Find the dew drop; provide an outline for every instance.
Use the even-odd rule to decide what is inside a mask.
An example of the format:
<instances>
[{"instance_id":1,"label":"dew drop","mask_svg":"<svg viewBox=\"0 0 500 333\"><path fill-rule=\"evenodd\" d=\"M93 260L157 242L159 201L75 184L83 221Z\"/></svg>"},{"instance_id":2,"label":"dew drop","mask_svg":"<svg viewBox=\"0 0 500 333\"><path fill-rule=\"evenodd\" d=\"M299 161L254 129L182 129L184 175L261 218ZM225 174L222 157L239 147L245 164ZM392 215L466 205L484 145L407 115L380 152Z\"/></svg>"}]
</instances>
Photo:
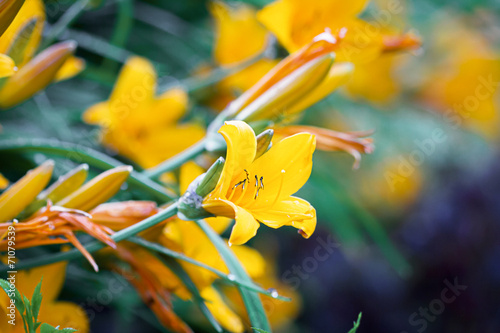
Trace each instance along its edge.
<instances>
[{"instance_id":1,"label":"dew drop","mask_svg":"<svg viewBox=\"0 0 500 333\"><path fill-rule=\"evenodd\" d=\"M276 298L278 298L279 295L277 290L274 288L270 288L267 290L271 293L271 297Z\"/></svg>"},{"instance_id":2,"label":"dew drop","mask_svg":"<svg viewBox=\"0 0 500 333\"><path fill-rule=\"evenodd\" d=\"M230 281L235 281L236 279L235 275L231 274L228 274L227 277Z\"/></svg>"}]
</instances>

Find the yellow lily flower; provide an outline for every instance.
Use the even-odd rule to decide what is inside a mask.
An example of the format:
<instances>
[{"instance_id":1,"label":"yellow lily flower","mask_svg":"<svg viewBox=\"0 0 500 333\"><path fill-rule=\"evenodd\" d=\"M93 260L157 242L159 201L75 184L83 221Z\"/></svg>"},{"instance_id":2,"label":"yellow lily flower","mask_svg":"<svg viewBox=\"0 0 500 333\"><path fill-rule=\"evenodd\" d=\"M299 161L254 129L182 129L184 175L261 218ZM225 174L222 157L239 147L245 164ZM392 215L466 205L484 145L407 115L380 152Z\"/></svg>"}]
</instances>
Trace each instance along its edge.
<instances>
[{"instance_id":1,"label":"yellow lily flower","mask_svg":"<svg viewBox=\"0 0 500 333\"><path fill-rule=\"evenodd\" d=\"M232 4L216 1L209 4L209 10L214 20L215 26L215 43L213 48L214 60L219 66L226 67L236 66L257 56L264 52L268 42L269 34L256 18L256 11L252 6L242 3ZM217 111L221 111L237 96L248 89L277 64L278 60L270 59L260 59L249 66L225 78L212 87L213 91L204 103ZM241 41L241 36L245 36L245 42ZM199 74L203 76L203 69L200 69ZM206 65L204 70L210 70Z\"/></svg>"},{"instance_id":2,"label":"yellow lily flower","mask_svg":"<svg viewBox=\"0 0 500 333\"><path fill-rule=\"evenodd\" d=\"M368 0L343 1L339 0L324 0L308 3L298 0L278 0L264 7L257 15L261 23L277 37L281 44L290 52L295 52L308 43L312 39L326 30L336 35L345 30L345 37L337 52L337 60L342 61L359 62L374 58L380 52L382 36L378 30L369 23L357 18L367 4Z\"/></svg>"},{"instance_id":3,"label":"yellow lily flower","mask_svg":"<svg viewBox=\"0 0 500 333\"><path fill-rule=\"evenodd\" d=\"M119 76L114 89L108 101L102 102L92 106L84 112L83 118L85 122L102 126L102 142L107 146L136 162L146 168L152 167L184 150L203 138L204 130L202 126L192 123L178 124L179 119L184 116L187 108L188 98L187 93L180 88L172 89L155 98L156 82L156 74L152 65L148 60L138 57L133 57L127 61Z\"/></svg>"},{"instance_id":4,"label":"yellow lily flower","mask_svg":"<svg viewBox=\"0 0 500 333\"><path fill-rule=\"evenodd\" d=\"M0 84L0 108L8 108L14 106L29 98L55 80L65 79L75 75L84 68L81 62L79 66L70 65L75 62L71 56L76 48L76 42L64 42L53 45L35 56L35 52L39 46L46 17L43 2L39 0L26 0L10 25L0 38L0 77L10 76Z\"/></svg>"},{"instance_id":5,"label":"yellow lily flower","mask_svg":"<svg viewBox=\"0 0 500 333\"><path fill-rule=\"evenodd\" d=\"M6 179L0 172L0 190L4 190L5 189L9 186L9 182L8 179Z\"/></svg>"},{"instance_id":6,"label":"yellow lily flower","mask_svg":"<svg viewBox=\"0 0 500 333\"><path fill-rule=\"evenodd\" d=\"M312 157L315 147L315 138L312 134L302 133L286 138L274 145L260 157L256 158L257 143L255 134L250 126L240 121L228 121L219 131L223 136L227 144L227 152L225 164L220 178L214 190L203 199L203 208L214 215L234 218L236 222L232 230L229 243L239 245L244 244L255 235L261 223L273 228L278 228L285 225L294 226L306 239L314 232L316 225L316 213L314 208L305 200L292 196L296 192L304 185L310 175L312 167Z\"/></svg>"},{"instance_id":7,"label":"yellow lily flower","mask_svg":"<svg viewBox=\"0 0 500 333\"><path fill-rule=\"evenodd\" d=\"M61 290L65 281L66 261L40 267L25 271L19 271L16 275L16 288L23 294L30 299L37 284L43 279L41 288L41 292L43 297L38 318L38 322L47 323L55 327L59 326L62 328L70 327L75 329L80 333L87 333L90 331L88 318L84 309L76 304L65 301L57 301L57 297ZM7 324L7 320L0 321L0 331L4 333L24 333L21 316L16 311L16 325ZM0 303L2 312L6 310L9 300L8 296L3 291L0 295Z\"/></svg>"},{"instance_id":8,"label":"yellow lily flower","mask_svg":"<svg viewBox=\"0 0 500 333\"><path fill-rule=\"evenodd\" d=\"M0 37L10 25L19 11L21 7L25 0L2 0L0 4Z\"/></svg>"}]
</instances>

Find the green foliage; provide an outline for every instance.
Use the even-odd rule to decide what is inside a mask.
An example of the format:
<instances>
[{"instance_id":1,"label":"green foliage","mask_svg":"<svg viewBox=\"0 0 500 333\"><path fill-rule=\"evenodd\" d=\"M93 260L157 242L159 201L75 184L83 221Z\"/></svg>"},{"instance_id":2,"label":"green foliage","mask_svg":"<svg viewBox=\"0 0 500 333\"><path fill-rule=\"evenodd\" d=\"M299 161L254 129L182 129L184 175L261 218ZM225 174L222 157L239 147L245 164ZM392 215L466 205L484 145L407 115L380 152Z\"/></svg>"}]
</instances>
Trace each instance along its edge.
<instances>
[{"instance_id":1,"label":"green foliage","mask_svg":"<svg viewBox=\"0 0 500 333\"><path fill-rule=\"evenodd\" d=\"M48 324L44 323L38 322L38 316L42 300L41 287L43 279L39 282L34 291L32 296L31 301L24 295L21 295L17 288L11 289L11 284L6 280L0 278L0 285L10 299L14 301L17 309L21 315L24 327L26 333L36 333L36 330L41 326L40 333L50 333L57 332L72 333L77 331L71 328L65 328L59 331L58 327L55 328Z\"/></svg>"},{"instance_id":2,"label":"green foliage","mask_svg":"<svg viewBox=\"0 0 500 333\"><path fill-rule=\"evenodd\" d=\"M358 316L358 318L356 322L354 322L354 326L353 327L348 333L356 333L356 332L359 327L362 315L361 311Z\"/></svg>"}]
</instances>

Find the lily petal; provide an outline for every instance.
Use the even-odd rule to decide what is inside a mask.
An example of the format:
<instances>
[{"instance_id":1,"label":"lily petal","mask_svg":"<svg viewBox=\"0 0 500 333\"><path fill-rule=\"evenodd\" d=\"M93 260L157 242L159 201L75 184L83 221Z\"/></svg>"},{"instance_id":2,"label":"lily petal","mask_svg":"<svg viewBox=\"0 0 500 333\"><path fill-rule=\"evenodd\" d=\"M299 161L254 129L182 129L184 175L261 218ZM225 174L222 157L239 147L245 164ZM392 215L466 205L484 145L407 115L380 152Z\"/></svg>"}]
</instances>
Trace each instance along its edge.
<instances>
[{"instance_id":1,"label":"lily petal","mask_svg":"<svg viewBox=\"0 0 500 333\"><path fill-rule=\"evenodd\" d=\"M274 205L272 209L254 213L255 216L259 221L272 228L278 228L282 226L292 226L298 229L300 234L305 238L309 238L315 230L317 221L316 216L316 212L313 206L305 200L291 196Z\"/></svg>"}]
</instances>

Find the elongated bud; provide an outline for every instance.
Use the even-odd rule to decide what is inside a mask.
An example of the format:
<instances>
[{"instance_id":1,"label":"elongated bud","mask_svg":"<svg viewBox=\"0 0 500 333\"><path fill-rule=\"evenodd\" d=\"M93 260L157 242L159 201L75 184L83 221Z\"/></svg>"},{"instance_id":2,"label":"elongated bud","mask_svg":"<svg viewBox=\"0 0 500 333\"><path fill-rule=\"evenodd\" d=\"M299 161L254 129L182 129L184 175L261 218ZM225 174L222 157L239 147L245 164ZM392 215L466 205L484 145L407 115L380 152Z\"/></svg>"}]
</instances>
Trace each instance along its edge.
<instances>
[{"instance_id":1,"label":"elongated bud","mask_svg":"<svg viewBox=\"0 0 500 333\"><path fill-rule=\"evenodd\" d=\"M347 82L350 78L354 70L354 65L349 62L343 62L339 63L335 63L330 69L323 81L312 91L287 109L287 115L293 115L299 113L326 97L336 89Z\"/></svg>"},{"instance_id":2,"label":"elongated bud","mask_svg":"<svg viewBox=\"0 0 500 333\"><path fill-rule=\"evenodd\" d=\"M48 160L38 167L30 171L22 178L7 189L0 197L0 221L7 221L15 217L27 206L32 202L48 183L51 177L54 165L54 161Z\"/></svg>"},{"instance_id":3,"label":"elongated bud","mask_svg":"<svg viewBox=\"0 0 500 333\"><path fill-rule=\"evenodd\" d=\"M224 166L225 161L223 157L220 157L207 171L203 176L203 177L196 189L196 193L203 198L211 192L212 192L218 182Z\"/></svg>"},{"instance_id":4,"label":"elongated bud","mask_svg":"<svg viewBox=\"0 0 500 333\"><path fill-rule=\"evenodd\" d=\"M305 96L312 90L321 83L321 81L325 78L333 63L333 58L332 54L328 54L312 60L297 69L271 87L255 100L242 110L238 114L235 118L238 120L251 121L266 119L274 119L287 112L288 108Z\"/></svg>"},{"instance_id":5,"label":"elongated bud","mask_svg":"<svg viewBox=\"0 0 500 333\"><path fill-rule=\"evenodd\" d=\"M272 139L274 134L274 130L270 129L268 129L260 133L256 138L257 142L257 146L255 159L259 158L261 156L271 148L272 144Z\"/></svg>"},{"instance_id":6,"label":"elongated bud","mask_svg":"<svg viewBox=\"0 0 500 333\"><path fill-rule=\"evenodd\" d=\"M24 3L24 0L0 0L0 37L5 32L12 22L16 16L20 9Z\"/></svg>"},{"instance_id":7,"label":"elongated bud","mask_svg":"<svg viewBox=\"0 0 500 333\"><path fill-rule=\"evenodd\" d=\"M53 81L56 75L65 62L75 51L77 44L73 41L66 41L52 46L43 51L21 68L16 74L9 78L0 91L0 108L8 108L18 104L34 95L37 92L45 88L49 83Z\"/></svg>"},{"instance_id":8,"label":"elongated bud","mask_svg":"<svg viewBox=\"0 0 500 333\"><path fill-rule=\"evenodd\" d=\"M56 203L57 206L61 206L67 208L78 209L84 211L88 211L111 198L118 191L133 169L131 166L120 166L102 173L91 180L74 192L68 196Z\"/></svg>"},{"instance_id":9,"label":"elongated bud","mask_svg":"<svg viewBox=\"0 0 500 333\"><path fill-rule=\"evenodd\" d=\"M47 204L47 201L55 202L59 201L78 189L86 180L88 172L88 164L82 164L63 175L59 177L59 179L45 190L41 192L33 202L25 208L19 216L21 220L29 217Z\"/></svg>"}]
</instances>

